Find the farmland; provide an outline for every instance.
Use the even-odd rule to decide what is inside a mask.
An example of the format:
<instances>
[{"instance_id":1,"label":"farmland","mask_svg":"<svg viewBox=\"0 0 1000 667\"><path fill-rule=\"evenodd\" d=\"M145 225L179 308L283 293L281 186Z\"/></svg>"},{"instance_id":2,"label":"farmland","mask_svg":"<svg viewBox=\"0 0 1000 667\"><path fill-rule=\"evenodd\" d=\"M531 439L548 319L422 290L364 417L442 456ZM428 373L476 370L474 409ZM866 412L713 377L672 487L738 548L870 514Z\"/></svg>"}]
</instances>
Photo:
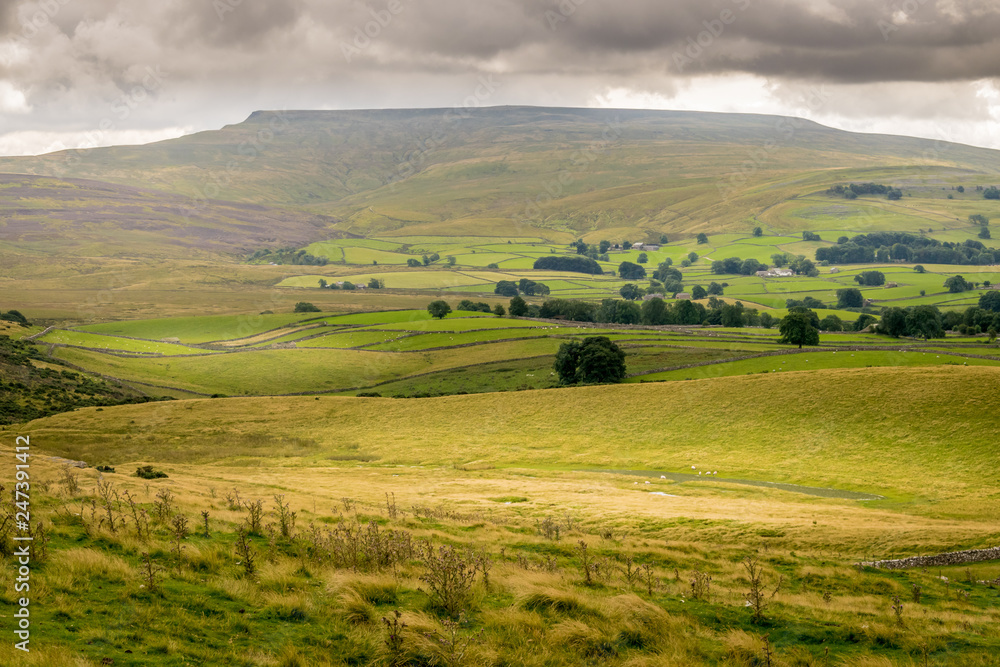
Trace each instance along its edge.
<instances>
[{"instance_id":1,"label":"farmland","mask_svg":"<svg viewBox=\"0 0 1000 667\"><path fill-rule=\"evenodd\" d=\"M551 387L558 383L552 371L552 358L562 343L602 334L624 347L630 382L662 381L801 370L872 367L1000 364L1000 347L983 336L966 337L954 334L943 340L917 341L853 332L823 334L819 348L804 351L780 343L776 329L703 327L639 327L500 318L487 314L457 311L438 321L422 310L346 314L314 314L161 319L88 325L73 329L54 329L37 338L40 344L51 346L53 357L78 367L129 384L150 394L183 397L221 395L355 394L374 391L391 396L431 395ZM857 314L841 312L846 319Z\"/></svg>"},{"instance_id":2,"label":"farmland","mask_svg":"<svg viewBox=\"0 0 1000 667\"><path fill-rule=\"evenodd\" d=\"M807 123L751 174L741 171L749 155L773 139L776 120L767 116L508 107L476 110L435 150L416 156L408 149L441 128L439 111L283 113L288 125L212 199L199 198L207 174L227 169L239 145L274 116L263 111L221 130L142 147L99 148L70 166L61 154L0 160L0 312L16 308L32 322L0 321L1 441L31 438L33 653L26 659L7 642L0 647L0 664L36 665L601 665L928 667L997 665L999 561L884 572L861 562L1000 545L995 405L1000 379L1000 348L994 336L955 318L1000 282L997 263L940 264L899 259L856 264L825 262L786 278L712 270L727 258L789 264L865 232L907 232L924 243L975 243L983 229L969 216L1000 217L978 190L1000 179L995 151L900 137L850 134ZM599 335L621 347L627 376L617 385L564 386L553 364L561 346ZM663 297L672 314L687 306L698 319L647 319L633 290L632 319L540 317L545 301L620 308L626 284ZM952 324L940 337L892 337L852 323L913 306L935 306ZM4 493L0 514L0 605L9 619L16 607L11 495ZM813 345L782 344L777 323L805 299L819 318L837 317ZM576 258L578 242L597 247L598 275L532 267L539 258ZM713 299L680 299L651 273L669 260L684 292L718 283ZM848 183L885 183L900 188L901 198L836 196L827 189ZM583 168L572 159L611 126L617 136ZM519 286L527 316L511 317L512 296L495 293L501 280ZM865 305L838 308L838 290L857 287ZM644 265L646 277L624 280L617 272L623 261ZM886 285L861 286L857 275L882 271ZM453 311L435 319L426 306L439 298ZM19 479L10 464L0 474L5 492ZM944 284L956 274L972 284L955 293ZM531 296L521 281L539 282L548 292Z\"/></svg>"}]
</instances>

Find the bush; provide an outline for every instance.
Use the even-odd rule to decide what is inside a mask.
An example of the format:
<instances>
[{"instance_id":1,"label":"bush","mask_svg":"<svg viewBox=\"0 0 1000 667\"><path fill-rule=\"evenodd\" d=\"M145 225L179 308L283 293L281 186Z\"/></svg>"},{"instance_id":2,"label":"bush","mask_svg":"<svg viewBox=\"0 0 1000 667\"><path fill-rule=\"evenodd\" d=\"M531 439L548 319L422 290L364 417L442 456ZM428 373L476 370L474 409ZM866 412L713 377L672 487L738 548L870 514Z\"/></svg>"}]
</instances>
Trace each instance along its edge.
<instances>
[{"instance_id":1,"label":"bush","mask_svg":"<svg viewBox=\"0 0 1000 667\"><path fill-rule=\"evenodd\" d=\"M320 309L313 304L308 302L297 302L294 308L294 313L321 312Z\"/></svg>"},{"instance_id":2,"label":"bush","mask_svg":"<svg viewBox=\"0 0 1000 667\"><path fill-rule=\"evenodd\" d=\"M167 478L168 476L165 472L153 469L149 464L145 466L140 466L136 472L136 476L143 479L154 479Z\"/></svg>"}]
</instances>

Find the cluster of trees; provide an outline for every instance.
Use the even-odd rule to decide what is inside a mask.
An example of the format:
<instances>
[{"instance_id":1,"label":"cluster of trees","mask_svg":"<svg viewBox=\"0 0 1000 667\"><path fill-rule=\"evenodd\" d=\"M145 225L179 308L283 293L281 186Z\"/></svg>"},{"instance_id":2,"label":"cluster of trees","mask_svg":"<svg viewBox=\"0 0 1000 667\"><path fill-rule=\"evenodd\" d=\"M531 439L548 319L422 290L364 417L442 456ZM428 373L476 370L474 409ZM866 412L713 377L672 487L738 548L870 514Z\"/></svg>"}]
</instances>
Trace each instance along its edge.
<instances>
[{"instance_id":1,"label":"cluster of trees","mask_svg":"<svg viewBox=\"0 0 1000 667\"><path fill-rule=\"evenodd\" d=\"M821 237L817 234L806 230L803 234L803 240L808 241L817 242L822 241Z\"/></svg>"},{"instance_id":2,"label":"cluster of trees","mask_svg":"<svg viewBox=\"0 0 1000 667\"><path fill-rule=\"evenodd\" d=\"M328 283L326 279L321 278L318 282L321 289L344 290L350 291L358 289L357 285L350 281L342 281L340 284L336 283ZM386 286L384 279L374 277L369 279L367 286L370 289L382 289Z\"/></svg>"},{"instance_id":3,"label":"cluster of trees","mask_svg":"<svg viewBox=\"0 0 1000 667\"><path fill-rule=\"evenodd\" d=\"M655 297L639 304L634 301L606 299L599 304L574 300L551 299L545 302L540 308L538 314L541 318L598 323L661 325L720 325L729 327L762 326L769 328L775 324L774 318L767 313L759 314L757 310L745 308L742 303L728 304L714 297L709 298L707 306L687 300L670 303Z\"/></svg>"},{"instance_id":4,"label":"cluster of trees","mask_svg":"<svg viewBox=\"0 0 1000 667\"><path fill-rule=\"evenodd\" d=\"M286 248L281 248L276 250L266 249L258 250L248 256L248 262L257 264L264 263L272 263L280 265L311 265L324 266L329 263L329 259L325 257L316 257L308 253L304 249Z\"/></svg>"},{"instance_id":5,"label":"cluster of trees","mask_svg":"<svg viewBox=\"0 0 1000 667\"><path fill-rule=\"evenodd\" d=\"M426 254L422 255L421 259L411 258L407 259L407 266L413 268L427 266L440 260L441 258L438 253L433 253L429 255ZM447 262L449 266L454 266L456 262L455 256L447 256Z\"/></svg>"},{"instance_id":6,"label":"cluster of trees","mask_svg":"<svg viewBox=\"0 0 1000 667\"><path fill-rule=\"evenodd\" d=\"M1000 262L1000 251L984 246L980 241L968 240L962 243L941 242L935 239L899 232L874 232L849 238L845 236L838 239L837 245L816 249L816 260L843 264L897 261L922 263L987 265ZM980 218L988 220L983 216L973 216L978 223ZM983 224L981 229L989 230Z\"/></svg>"},{"instance_id":7,"label":"cluster of trees","mask_svg":"<svg viewBox=\"0 0 1000 667\"><path fill-rule=\"evenodd\" d=\"M884 273L876 270L871 270L862 272L855 276L854 280L860 285L865 286L882 286L887 282Z\"/></svg>"},{"instance_id":8,"label":"cluster of trees","mask_svg":"<svg viewBox=\"0 0 1000 667\"><path fill-rule=\"evenodd\" d=\"M973 224L977 224L980 226L980 230L978 234L979 238L986 240L991 239L991 234L989 228L990 219L984 215L980 214L973 214L969 216L969 222Z\"/></svg>"},{"instance_id":9,"label":"cluster of trees","mask_svg":"<svg viewBox=\"0 0 1000 667\"><path fill-rule=\"evenodd\" d=\"M754 259L748 259L744 260L737 257L733 257L722 260L717 260L712 263L710 270L715 274L727 274L752 275L759 271L768 270L769 266ZM786 254L773 254L771 258L776 267L782 267L787 266L797 274L812 277L818 276L819 272L814 262L801 255L791 259Z\"/></svg>"},{"instance_id":10,"label":"cluster of trees","mask_svg":"<svg viewBox=\"0 0 1000 667\"><path fill-rule=\"evenodd\" d=\"M483 302L475 302L467 299L461 301L456 308L457 311L492 313L498 317L502 317L506 314L506 310L503 305L497 304L491 307L488 303Z\"/></svg>"},{"instance_id":11,"label":"cluster of trees","mask_svg":"<svg viewBox=\"0 0 1000 667\"><path fill-rule=\"evenodd\" d=\"M30 323L24 315L17 310L13 309L5 312L0 312L0 320L14 322L26 326L30 326Z\"/></svg>"},{"instance_id":12,"label":"cluster of trees","mask_svg":"<svg viewBox=\"0 0 1000 667\"><path fill-rule=\"evenodd\" d=\"M494 293L501 296L512 297L522 294L529 296L544 296L550 294L550 288L543 284L527 279L522 278L518 283L511 281L499 281L495 288Z\"/></svg>"},{"instance_id":13,"label":"cluster of trees","mask_svg":"<svg viewBox=\"0 0 1000 667\"><path fill-rule=\"evenodd\" d=\"M592 258L581 256L564 256L554 255L538 258L533 264L533 268L537 270L549 270L582 273L592 275L603 275L603 270L599 264Z\"/></svg>"},{"instance_id":14,"label":"cluster of trees","mask_svg":"<svg viewBox=\"0 0 1000 667\"><path fill-rule=\"evenodd\" d=\"M992 200L1000 200L1000 190L995 186L988 186L984 191L984 198Z\"/></svg>"},{"instance_id":15,"label":"cluster of trees","mask_svg":"<svg viewBox=\"0 0 1000 667\"><path fill-rule=\"evenodd\" d=\"M855 199L859 196L866 195L884 195L891 200L897 200L901 199L903 194L901 190L887 185L872 183L853 183L848 185L837 185L832 187L827 190L827 194L831 196L841 196L847 199Z\"/></svg>"},{"instance_id":16,"label":"cluster of trees","mask_svg":"<svg viewBox=\"0 0 1000 667\"><path fill-rule=\"evenodd\" d=\"M562 384L577 384L616 383L624 379L626 374L625 355L624 351L606 336L586 337L581 341L572 341L561 345L556 356L554 368Z\"/></svg>"}]
</instances>

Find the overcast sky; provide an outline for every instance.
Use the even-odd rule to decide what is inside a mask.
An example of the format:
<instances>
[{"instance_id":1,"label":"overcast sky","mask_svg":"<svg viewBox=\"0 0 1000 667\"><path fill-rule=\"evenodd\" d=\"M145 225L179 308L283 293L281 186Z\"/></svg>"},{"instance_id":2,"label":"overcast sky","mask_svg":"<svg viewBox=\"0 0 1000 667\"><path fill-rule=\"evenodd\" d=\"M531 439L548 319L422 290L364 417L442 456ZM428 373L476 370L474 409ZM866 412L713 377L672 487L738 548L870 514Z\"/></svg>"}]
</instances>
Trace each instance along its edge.
<instances>
[{"instance_id":1,"label":"overcast sky","mask_svg":"<svg viewBox=\"0 0 1000 667\"><path fill-rule=\"evenodd\" d=\"M842 129L912 135L1000 148L1000 1L991 0L367 0L0 0L0 155L35 154L67 147L148 142L239 122L256 109L332 109L521 104L548 106L597 106L767 113L803 116Z\"/></svg>"}]
</instances>

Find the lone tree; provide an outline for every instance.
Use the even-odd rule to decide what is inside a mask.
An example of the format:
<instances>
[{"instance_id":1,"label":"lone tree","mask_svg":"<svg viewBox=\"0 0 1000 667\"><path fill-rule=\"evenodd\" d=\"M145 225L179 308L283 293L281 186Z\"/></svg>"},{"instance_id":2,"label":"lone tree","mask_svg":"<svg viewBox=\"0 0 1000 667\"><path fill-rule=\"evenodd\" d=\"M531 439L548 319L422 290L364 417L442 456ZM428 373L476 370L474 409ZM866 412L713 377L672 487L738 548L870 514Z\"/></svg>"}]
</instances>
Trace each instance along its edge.
<instances>
[{"instance_id":1,"label":"lone tree","mask_svg":"<svg viewBox=\"0 0 1000 667\"><path fill-rule=\"evenodd\" d=\"M810 313L799 311L790 313L779 323L779 331L781 335L780 343L797 344L800 349L805 345L819 345L819 331L814 325Z\"/></svg>"},{"instance_id":2,"label":"lone tree","mask_svg":"<svg viewBox=\"0 0 1000 667\"><path fill-rule=\"evenodd\" d=\"M430 315L435 318L442 319L450 313L452 312L450 305L445 301L441 300L437 300L432 302L427 306L427 310Z\"/></svg>"},{"instance_id":3,"label":"lone tree","mask_svg":"<svg viewBox=\"0 0 1000 667\"><path fill-rule=\"evenodd\" d=\"M949 278L945 281L944 285L950 293L959 293L973 289L973 285L964 279L964 277L960 275L956 275Z\"/></svg>"},{"instance_id":4,"label":"lone tree","mask_svg":"<svg viewBox=\"0 0 1000 667\"><path fill-rule=\"evenodd\" d=\"M625 280L639 280L646 277L646 273L645 268L640 265L626 261L620 264L618 271L621 278Z\"/></svg>"},{"instance_id":5,"label":"lone tree","mask_svg":"<svg viewBox=\"0 0 1000 667\"><path fill-rule=\"evenodd\" d=\"M753 237L758 237L758 238L763 236L763 231L761 227L758 226L753 229L752 233Z\"/></svg>"},{"instance_id":6,"label":"lone tree","mask_svg":"<svg viewBox=\"0 0 1000 667\"><path fill-rule=\"evenodd\" d=\"M582 342L574 341L562 344L556 356L554 367L562 384L593 383L616 383L624 379L626 373L625 360L625 353L606 336L586 337Z\"/></svg>"},{"instance_id":7,"label":"lone tree","mask_svg":"<svg viewBox=\"0 0 1000 667\"><path fill-rule=\"evenodd\" d=\"M699 233L696 238L697 243L700 244L706 244L710 241L709 240L706 234L702 233Z\"/></svg>"}]
</instances>

